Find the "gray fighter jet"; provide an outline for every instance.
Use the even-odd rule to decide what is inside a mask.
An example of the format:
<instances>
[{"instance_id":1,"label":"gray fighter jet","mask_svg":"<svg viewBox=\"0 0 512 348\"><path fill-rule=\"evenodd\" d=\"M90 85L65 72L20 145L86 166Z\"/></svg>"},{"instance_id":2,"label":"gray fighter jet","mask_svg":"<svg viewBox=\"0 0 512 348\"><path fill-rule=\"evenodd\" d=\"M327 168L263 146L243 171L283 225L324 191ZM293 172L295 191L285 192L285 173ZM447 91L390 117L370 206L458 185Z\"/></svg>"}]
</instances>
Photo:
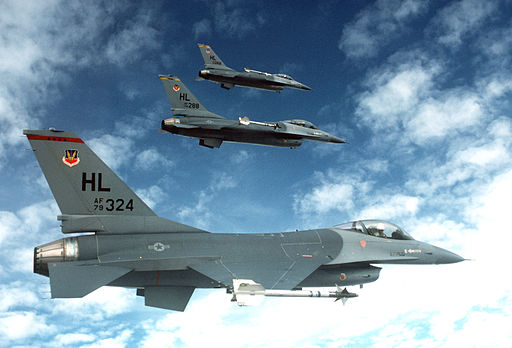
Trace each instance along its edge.
<instances>
[{"instance_id":1,"label":"gray fighter jet","mask_svg":"<svg viewBox=\"0 0 512 348\"><path fill-rule=\"evenodd\" d=\"M309 87L296 81L289 75L279 73L275 74L267 73L245 68L243 72L236 71L226 66L222 61L215 53L209 45L198 44L205 63L205 68L199 72L198 80L209 80L220 84L222 88L229 90L236 85L247 87L280 92L284 87L305 90L312 90Z\"/></svg>"},{"instance_id":2,"label":"gray fighter jet","mask_svg":"<svg viewBox=\"0 0 512 348\"><path fill-rule=\"evenodd\" d=\"M238 121L228 119L208 111L188 89L182 81L176 77L169 75L159 75L171 104L173 116L182 116L162 120L161 130L171 133L200 139L199 144L211 148L220 147L223 141L236 142L283 147L295 148L301 145L304 139L324 142L345 143L345 141L318 129L311 122L297 119L277 122L262 122L252 121L247 117L240 117Z\"/></svg>"},{"instance_id":3,"label":"gray fighter jet","mask_svg":"<svg viewBox=\"0 0 512 348\"><path fill-rule=\"evenodd\" d=\"M461 257L448 251L414 239L402 229L388 222L371 220L358 221L321 229L279 233L253 234L211 233L159 217L74 133L49 130L24 130L60 209L59 218L63 234L75 234L34 248L34 273L50 277L51 298L80 298L105 285L136 289L136 295L144 296L146 305L174 310L183 311L196 288L222 288L234 294L234 300L240 305L247 305L251 298L267 296L291 296L328 297L344 300L358 295L347 291L346 286L359 285L377 280L380 271L379 264L444 264L462 261ZM325 291L309 291L304 287L324 287L332 289Z\"/></svg>"}]
</instances>

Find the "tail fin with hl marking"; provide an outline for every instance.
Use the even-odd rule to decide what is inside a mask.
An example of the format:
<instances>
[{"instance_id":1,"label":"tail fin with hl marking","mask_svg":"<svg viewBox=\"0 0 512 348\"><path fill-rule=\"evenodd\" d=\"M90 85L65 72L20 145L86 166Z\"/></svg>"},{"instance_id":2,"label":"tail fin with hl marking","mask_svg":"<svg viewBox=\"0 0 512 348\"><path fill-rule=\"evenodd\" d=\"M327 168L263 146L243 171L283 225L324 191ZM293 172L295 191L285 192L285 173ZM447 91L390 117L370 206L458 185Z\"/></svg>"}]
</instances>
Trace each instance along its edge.
<instances>
[{"instance_id":1,"label":"tail fin with hl marking","mask_svg":"<svg viewBox=\"0 0 512 348\"><path fill-rule=\"evenodd\" d=\"M129 233L187 232L202 232L201 230L159 217L82 141L75 133L50 130L23 130L27 137L53 194L62 213L59 218L62 222L62 229L63 233L82 232Z\"/></svg>"}]
</instances>

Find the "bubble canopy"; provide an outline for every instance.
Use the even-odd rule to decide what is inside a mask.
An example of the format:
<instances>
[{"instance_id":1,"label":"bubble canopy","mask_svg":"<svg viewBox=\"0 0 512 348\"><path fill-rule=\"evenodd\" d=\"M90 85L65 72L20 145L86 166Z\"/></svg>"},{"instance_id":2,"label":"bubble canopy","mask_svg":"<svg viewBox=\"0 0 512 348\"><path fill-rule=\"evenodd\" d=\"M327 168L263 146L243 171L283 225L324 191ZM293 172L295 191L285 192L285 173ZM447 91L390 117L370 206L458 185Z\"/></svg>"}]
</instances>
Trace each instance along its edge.
<instances>
[{"instance_id":1,"label":"bubble canopy","mask_svg":"<svg viewBox=\"0 0 512 348\"><path fill-rule=\"evenodd\" d=\"M413 240L413 238L406 232L398 226L386 221L380 220L360 220L358 221L349 222L334 226L334 228L352 231L370 235L376 237L393 239L402 240Z\"/></svg>"}]
</instances>

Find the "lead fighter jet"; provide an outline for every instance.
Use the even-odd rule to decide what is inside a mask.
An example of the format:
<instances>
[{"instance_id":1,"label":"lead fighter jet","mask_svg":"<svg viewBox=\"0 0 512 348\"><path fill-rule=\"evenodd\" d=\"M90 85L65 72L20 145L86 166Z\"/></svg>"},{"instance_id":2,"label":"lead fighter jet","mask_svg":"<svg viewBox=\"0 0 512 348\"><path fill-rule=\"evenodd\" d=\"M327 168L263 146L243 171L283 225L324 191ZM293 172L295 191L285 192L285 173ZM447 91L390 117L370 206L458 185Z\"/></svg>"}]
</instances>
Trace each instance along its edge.
<instances>
[{"instance_id":1,"label":"lead fighter jet","mask_svg":"<svg viewBox=\"0 0 512 348\"><path fill-rule=\"evenodd\" d=\"M444 264L462 261L461 257L448 251L414 239L398 226L382 221L364 220L319 229L279 233L253 234L211 233L157 216L75 133L50 130L24 130L26 135L60 209L59 218L63 234L75 234L34 248L34 273L50 277L51 298L80 298L105 285L136 289L136 294L144 297L146 305L160 308L183 311L196 288L223 288L234 295L233 301L245 306L252 300L266 296L329 297L344 300L358 295L347 291L346 286L359 285L377 280L380 271L379 264ZM304 287L336 287L335 290L311 291Z\"/></svg>"},{"instance_id":2,"label":"lead fighter jet","mask_svg":"<svg viewBox=\"0 0 512 348\"><path fill-rule=\"evenodd\" d=\"M209 45L198 44L205 63L205 68L199 72L198 80L209 80L220 84L222 88L229 90L236 85L247 87L280 92L286 87L304 90L312 90L309 87L296 81L289 75L279 73L275 74L267 73L245 68L243 72L236 71L226 66Z\"/></svg>"},{"instance_id":3,"label":"lead fighter jet","mask_svg":"<svg viewBox=\"0 0 512 348\"><path fill-rule=\"evenodd\" d=\"M163 120L160 129L171 133L200 139L199 144L211 148L220 147L223 141L238 142L271 146L295 148L301 145L304 139L324 142L339 143L346 143L341 139L316 128L311 122L297 119L275 122L262 122L252 121L247 117L240 117L238 121L228 119L208 111L188 89L179 78L169 75L159 75L172 107L173 116L184 116L170 118Z\"/></svg>"}]
</instances>

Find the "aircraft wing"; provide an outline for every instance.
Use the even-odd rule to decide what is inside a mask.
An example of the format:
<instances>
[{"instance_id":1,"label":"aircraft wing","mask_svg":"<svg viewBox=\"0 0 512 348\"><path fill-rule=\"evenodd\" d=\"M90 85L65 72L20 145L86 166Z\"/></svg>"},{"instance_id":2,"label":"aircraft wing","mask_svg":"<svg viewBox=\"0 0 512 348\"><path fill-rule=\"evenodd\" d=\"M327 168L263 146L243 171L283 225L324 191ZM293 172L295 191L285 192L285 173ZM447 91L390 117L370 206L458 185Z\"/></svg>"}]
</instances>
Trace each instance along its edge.
<instances>
[{"instance_id":1,"label":"aircraft wing","mask_svg":"<svg viewBox=\"0 0 512 348\"><path fill-rule=\"evenodd\" d=\"M268 289L285 289L290 290L294 288L325 262L323 258L310 258L307 260L274 260L274 262L270 262L263 260L259 262L233 263L221 259L192 266L193 269L227 286L232 284L233 279L245 278L254 280L261 284Z\"/></svg>"},{"instance_id":2,"label":"aircraft wing","mask_svg":"<svg viewBox=\"0 0 512 348\"><path fill-rule=\"evenodd\" d=\"M234 279L251 279L261 284L267 289L283 289L290 290L294 288L319 267L332 259L330 255L336 255L341 247L341 240L336 239L332 236L319 230L314 230L307 234L300 233L301 240L297 239L283 240L282 244L269 243L253 254L254 245L243 251L246 258L234 257L225 252L223 257L213 260L192 264L189 267L227 286L231 286Z\"/></svg>"}]
</instances>

